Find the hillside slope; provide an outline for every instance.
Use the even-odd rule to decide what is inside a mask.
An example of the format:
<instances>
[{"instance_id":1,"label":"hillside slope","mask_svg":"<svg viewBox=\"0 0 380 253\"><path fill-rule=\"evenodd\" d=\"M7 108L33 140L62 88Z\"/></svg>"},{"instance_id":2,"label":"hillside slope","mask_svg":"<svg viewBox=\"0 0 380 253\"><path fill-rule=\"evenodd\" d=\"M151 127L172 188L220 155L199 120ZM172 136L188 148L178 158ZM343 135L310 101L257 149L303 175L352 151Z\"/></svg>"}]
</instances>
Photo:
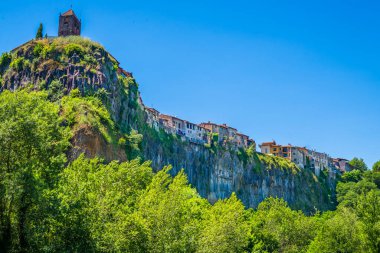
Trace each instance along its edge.
<instances>
[{"instance_id":1,"label":"hillside slope","mask_svg":"<svg viewBox=\"0 0 380 253\"><path fill-rule=\"evenodd\" d=\"M334 209L335 178L323 173L318 177L308 170L300 170L288 161L245 150L234 151L221 147L208 148L201 145L183 142L175 136L167 134L163 131L156 131L146 124L147 115L145 113L136 82L130 74L121 69L118 62L100 45L89 40L78 37L59 38L31 41L2 56L0 61L1 91L21 89L36 90L47 90L50 100L63 104L61 113L66 119L72 130L71 148L67 155L71 161L82 153L89 157L101 156L108 161L115 160L124 161L138 157L152 161L152 167L157 171L168 165L174 166L171 173L176 174L183 168L188 176L190 183L195 186L200 194L213 202L219 199L229 197L234 191L247 207L257 207L259 203L267 197L272 196L284 198L291 207L311 213L316 208L320 210Z\"/></svg>"}]
</instances>

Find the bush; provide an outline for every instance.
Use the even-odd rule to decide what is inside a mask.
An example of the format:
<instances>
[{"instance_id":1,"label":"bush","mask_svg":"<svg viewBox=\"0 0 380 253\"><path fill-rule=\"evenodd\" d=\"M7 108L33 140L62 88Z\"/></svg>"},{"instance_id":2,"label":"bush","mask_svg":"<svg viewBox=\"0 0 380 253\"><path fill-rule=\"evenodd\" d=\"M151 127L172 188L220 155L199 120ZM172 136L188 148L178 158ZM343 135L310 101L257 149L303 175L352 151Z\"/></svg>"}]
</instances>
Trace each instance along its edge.
<instances>
[{"instance_id":1,"label":"bush","mask_svg":"<svg viewBox=\"0 0 380 253\"><path fill-rule=\"evenodd\" d=\"M44 48L44 45L41 43L37 43L34 48L33 51L33 55L37 57L39 57L41 54Z\"/></svg>"},{"instance_id":2,"label":"bush","mask_svg":"<svg viewBox=\"0 0 380 253\"><path fill-rule=\"evenodd\" d=\"M70 57L75 53L76 54L79 56L81 56L83 55L85 51L83 47L82 46L78 44L71 43L67 45L65 45L64 50L65 50L65 54Z\"/></svg>"},{"instance_id":3,"label":"bush","mask_svg":"<svg viewBox=\"0 0 380 253\"><path fill-rule=\"evenodd\" d=\"M214 143L218 143L219 138L219 134L217 133L212 133L212 140Z\"/></svg>"},{"instance_id":4,"label":"bush","mask_svg":"<svg viewBox=\"0 0 380 253\"><path fill-rule=\"evenodd\" d=\"M78 97L66 96L62 98L62 105L61 112L62 116L66 119L68 123L72 128L74 132L84 126L87 126L96 130L99 131L108 143L113 143L114 137L114 124L109 113L105 107L98 98L90 97Z\"/></svg>"},{"instance_id":5,"label":"bush","mask_svg":"<svg viewBox=\"0 0 380 253\"><path fill-rule=\"evenodd\" d=\"M49 100L54 101L56 101L62 98L64 94L64 88L63 84L59 81L58 80L53 80L49 86L48 92L48 96Z\"/></svg>"},{"instance_id":6,"label":"bush","mask_svg":"<svg viewBox=\"0 0 380 253\"><path fill-rule=\"evenodd\" d=\"M118 144L118 145L123 146L127 145L126 144L126 139L122 137L120 139L119 137Z\"/></svg>"},{"instance_id":7,"label":"bush","mask_svg":"<svg viewBox=\"0 0 380 253\"><path fill-rule=\"evenodd\" d=\"M77 88L74 89L70 91L70 96L73 97L81 97L81 93L79 89Z\"/></svg>"},{"instance_id":8,"label":"bush","mask_svg":"<svg viewBox=\"0 0 380 253\"><path fill-rule=\"evenodd\" d=\"M20 71L26 69L30 64L30 62L23 57L19 57L15 59L10 63L10 67L15 70L18 71Z\"/></svg>"},{"instance_id":9,"label":"bush","mask_svg":"<svg viewBox=\"0 0 380 253\"><path fill-rule=\"evenodd\" d=\"M362 178L362 172L358 170L354 169L356 170L350 171L352 172L347 172L342 175L342 181L345 182L359 182Z\"/></svg>"},{"instance_id":10,"label":"bush","mask_svg":"<svg viewBox=\"0 0 380 253\"><path fill-rule=\"evenodd\" d=\"M4 71L9 65L11 63L12 57L10 53L3 53L0 58L0 74L3 74Z\"/></svg>"},{"instance_id":11,"label":"bush","mask_svg":"<svg viewBox=\"0 0 380 253\"><path fill-rule=\"evenodd\" d=\"M380 161L378 161L373 165L372 170L375 172L380 172Z\"/></svg>"}]
</instances>

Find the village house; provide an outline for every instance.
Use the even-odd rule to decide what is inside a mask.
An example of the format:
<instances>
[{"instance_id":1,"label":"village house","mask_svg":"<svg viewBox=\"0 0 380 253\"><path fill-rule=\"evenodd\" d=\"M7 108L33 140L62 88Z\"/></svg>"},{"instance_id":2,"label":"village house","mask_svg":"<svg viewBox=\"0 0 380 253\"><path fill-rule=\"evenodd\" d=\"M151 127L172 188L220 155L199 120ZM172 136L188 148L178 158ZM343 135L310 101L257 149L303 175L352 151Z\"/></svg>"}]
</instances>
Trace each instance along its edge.
<instances>
[{"instance_id":1,"label":"village house","mask_svg":"<svg viewBox=\"0 0 380 253\"><path fill-rule=\"evenodd\" d=\"M305 148L302 148L290 145L289 143L287 146L281 146L281 149L280 147L282 157L283 157L291 161L297 165L299 167L303 169L305 166L306 161L305 156Z\"/></svg>"},{"instance_id":2,"label":"village house","mask_svg":"<svg viewBox=\"0 0 380 253\"><path fill-rule=\"evenodd\" d=\"M176 117L168 115L162 114L160 114L159 117L159 124L163 126L164 130L168 133L172 134L176 134L182 137L185 137L185 121Z\"/></svg>"},{"instance_id":3,"label":"village house","mask_svg":"<svg viewBox=\"0 0 380 253\"><path fill-rule=\"evenodd\" d=\"M147 124L148 124L157 131L159 130L159 117L160 113L156 109L147 107L144 107L147 115ZM142 104L142 101L141 102Z\"/></svg>"},{"instance_id":4,"label":"village house","mask_svg":"<svg viewBox=\"0 0 380 253\"><path fill-rule=\"evenodd\" d=\"M201 123L200 126L209 130L211 132L209 133L214 133L218 134L218 141L219 145L224 145L225 143L229 138L229 134L228 127L224 124L225 125L220 125L213 123L209 122L207 123Z\"/></svg>"},{"instance_id":5,"label":"village house","mask_svg":"<svg viewBox=\"0 0 380 253\"><path fill-rule=\"evenodd\" d=\"M270 142L265 142L260 145L259 146L263 154L273 154L271 155L282 157L281 146L282 145L279 145L274 141Z\"/></svg>"},{"instance_id":6,"label":"village house","mask_svg":"<svg viewBox=\"0 0 380 253\"><path fill-rule=\"evenodd\" d=\"M207 129L203 127L193 123L186 121L186 130L185 134L187 139L191 142L197 143L199 144L203 144L208 142L208 138L207 138L210 131Z\"/></svg>"},{"instance_id":7,"label":"village house","mask_svg":"<svg viewBox=\"0 0 380 253\"><path fill-rule=\"evenodd\" d=\"M342 173L346 172L351 171L351 169L349 164L349 160L341 158L334 158L333 160L333 164L336 169Z\"/></svg>"},{"instance_id":8,"label":"village house","mask_svg":"<svg viewBox=\"0 0 380 253\"><path fill-rule=\"evenodd\" d=\"M254 145L256 144L254 140L249 138L250 137L246 135L238 132L236 135L236 141L237 145L239 148L246 147L251 147L249 146Z\"/></svg>"},{"instance_id":9,"label":"village house","mask_svg":"<svg viewBox=\"0 0 380 253\"><path fill-rule=\"evenodd\" d=\"M314 151L311 152L312 164L312 168L314 168L315 174L319 176L321 170L326 169L329 171L331 170L329 167L329 157L327 154Z\"/></svg>"}]
</instances>

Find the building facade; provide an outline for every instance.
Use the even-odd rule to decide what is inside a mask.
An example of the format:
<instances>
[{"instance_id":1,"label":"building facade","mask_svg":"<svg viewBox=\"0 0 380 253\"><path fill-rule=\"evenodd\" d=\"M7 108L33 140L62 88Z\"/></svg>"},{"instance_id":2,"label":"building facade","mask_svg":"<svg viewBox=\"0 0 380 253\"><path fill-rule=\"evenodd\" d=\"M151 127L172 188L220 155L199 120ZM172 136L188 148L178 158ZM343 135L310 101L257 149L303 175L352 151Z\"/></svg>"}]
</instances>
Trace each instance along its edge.
<instances>
[{"instance_id":1,"label":"building facade","mask_svg":"<svg viewBox=\"0 0 380 253\"><path fill-rule=\"evenodd\" d=\"M59 27L58 36L80 36L81 32L81 22L77 17L72 9L70 9L70 10L64 13L59 16Z\"/></svg>"}]
</instances>

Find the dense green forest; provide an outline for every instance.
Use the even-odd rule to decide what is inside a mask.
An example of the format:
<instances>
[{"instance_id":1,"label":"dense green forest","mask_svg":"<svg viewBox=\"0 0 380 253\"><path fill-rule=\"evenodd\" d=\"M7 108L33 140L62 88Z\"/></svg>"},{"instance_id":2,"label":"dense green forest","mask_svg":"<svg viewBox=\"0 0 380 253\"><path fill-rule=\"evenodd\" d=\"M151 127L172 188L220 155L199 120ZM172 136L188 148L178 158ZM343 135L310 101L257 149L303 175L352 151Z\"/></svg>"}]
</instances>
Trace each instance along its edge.
<instances>
[{"instance_id":1,"label":"dense green forest","mask_svg":"<svg viewBox=\"0 0 380 253\"><path fill-rule=\"evenodd\" d=\"M380 163L376 163L369 171L361 159L353 159L352 164L357 169L343 175L337 187L337 210L321 213L316 209L313 215L307 216L300 211L290 209L284 200L269 198L262 202L256 210L246 208L234 194L227 199L221 200L212 205L189 184L183 171L172 178L169 166L154 174L149 162L137 159L122 163L116 162L106 163L99 158L87 159L82 155L74 161L68 162L66 153L70 145L73 124L81 120L96 122L109 122L110 116L98 98L90 96L81 97L79 92L72 91L70 95L60 100L53 99L48 90L40 92L22 90L14 92L3 91L0 96L0 252L380 252ZM82 114L74 105L83 105L87 112ZM84 114L89 116L83 120Z\"/></svg>"}]
</instances>

